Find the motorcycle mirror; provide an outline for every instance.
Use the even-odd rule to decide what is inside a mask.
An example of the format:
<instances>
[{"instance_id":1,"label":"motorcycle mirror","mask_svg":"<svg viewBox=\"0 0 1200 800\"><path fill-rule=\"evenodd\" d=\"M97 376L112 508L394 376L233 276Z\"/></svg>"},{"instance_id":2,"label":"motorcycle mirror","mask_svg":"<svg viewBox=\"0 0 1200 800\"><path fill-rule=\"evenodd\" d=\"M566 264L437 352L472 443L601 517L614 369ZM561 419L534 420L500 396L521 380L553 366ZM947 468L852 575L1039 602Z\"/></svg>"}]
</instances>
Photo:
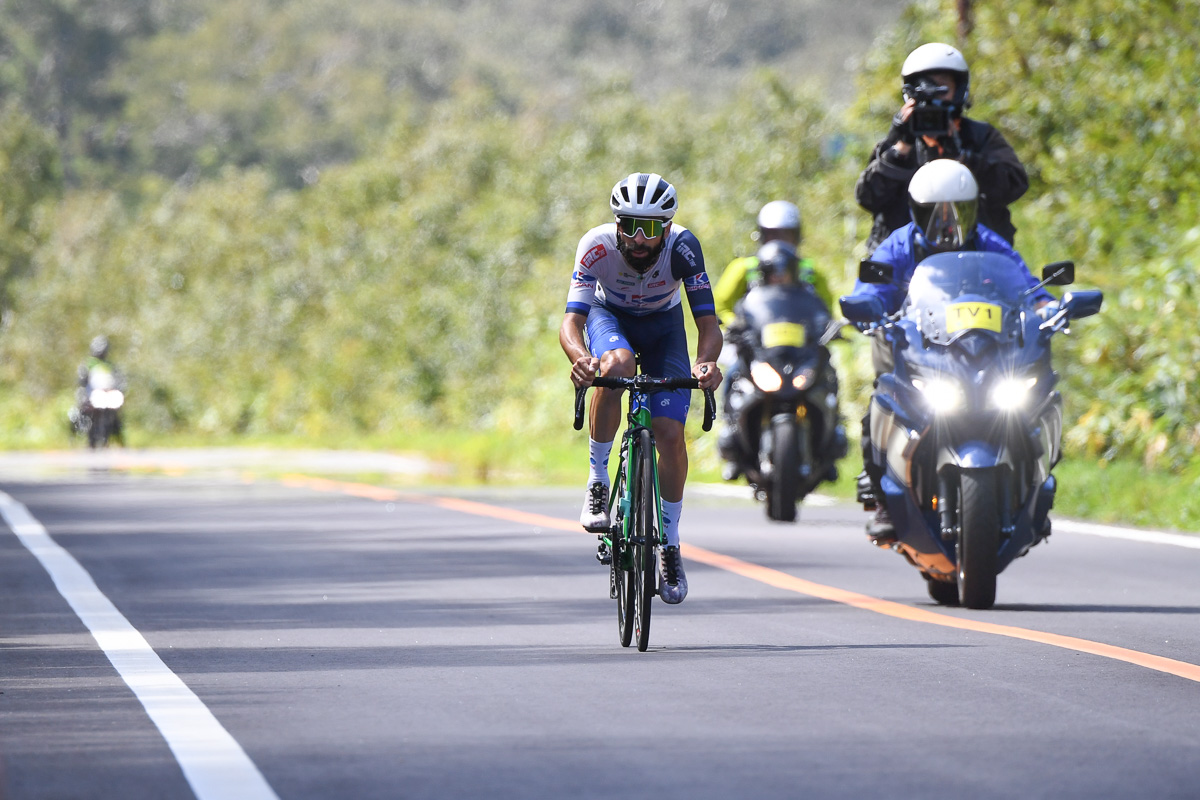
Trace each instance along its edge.
<instances>
[{"instance_id":1,"label":"motorcycle mirror","mask_svg":"<svg viewBox=\"0 0 1200 800\"><path fill-rule=\"evenodd\" d=\"M873 323L885 316L885 310L882 302L878 297L872 296L851 295L841 297L839 303L843 314L851 323Z\"/></svg>"},{"instance_id":2,"label":"motorcycle mirror","mask_svg":"<svg viewBox=\"0 0 1200 800\"><path fill-rule=\"evenodd\" d=\"M1054 262L1043 267L1042 274L1043 278L1041 283L1052 285L1068 285L1074 282L1075 266L1072 261L1062 261Z\"/></svg>"},{"instance_id":3,"label":"motorcycle mirror","mask_svg":"<svg viewBox=\"0 0 1200 800\"><path fill-rule=\"evenodd\" d=\"M1069 292L1064 295L1063 306L1067 310L1069 318L1076 319L1093 315L1100 311L1103 299L1103 292L1096 290Z\"/></svg>"},{"instance_id":4,"label":"motorcycle mirror","mask_svg":"<svg viewBox=\"0 0 1200 800\"><path fill-rule=\"evenodd\" d=\"M871 284L887 284L892 283L894 274L894 267L888 263L867 259L860 262L859 279L862 283Z\"/></svg>"}]
</instances>

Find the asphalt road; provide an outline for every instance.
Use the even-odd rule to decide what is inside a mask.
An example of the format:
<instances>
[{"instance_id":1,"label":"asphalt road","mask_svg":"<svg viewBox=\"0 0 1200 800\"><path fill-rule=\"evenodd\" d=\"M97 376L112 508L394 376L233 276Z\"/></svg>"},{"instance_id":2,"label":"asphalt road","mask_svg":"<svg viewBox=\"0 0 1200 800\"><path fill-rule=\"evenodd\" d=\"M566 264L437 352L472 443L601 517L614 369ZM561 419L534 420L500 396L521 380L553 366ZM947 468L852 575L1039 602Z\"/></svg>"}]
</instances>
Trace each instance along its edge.
<instances>
[{"instance_id":1,"label":"asphalt road","mask_svg":"<svg viewBox=\"0 0 1200 800\"><path fill-rule=\"evenodd\" d=\"M594 537L569 531L580 492L542 490L403 495L353 484L192 474L167 476L105 469L51 476L7 475L0 484L85 571L115 611L135 632L92 634L64 596L86 585L56 587L42 561L6 525L0 527L0 798L275 797L283 798L556 797L1197 797L1200 790L1200 549L1059 532L1001 575L996 608L987 612L939 608L926 598L923 580L900 557L865 543L862 512L848 506L805 507L797 526L767 524L758 505L742 500L690 495L682 518L691 595L678 608L656 604L649 653L620 648L605 570L593 561ZM207 763L227 772L213 784L198 778Z\"/></svg>"}]
</instances>

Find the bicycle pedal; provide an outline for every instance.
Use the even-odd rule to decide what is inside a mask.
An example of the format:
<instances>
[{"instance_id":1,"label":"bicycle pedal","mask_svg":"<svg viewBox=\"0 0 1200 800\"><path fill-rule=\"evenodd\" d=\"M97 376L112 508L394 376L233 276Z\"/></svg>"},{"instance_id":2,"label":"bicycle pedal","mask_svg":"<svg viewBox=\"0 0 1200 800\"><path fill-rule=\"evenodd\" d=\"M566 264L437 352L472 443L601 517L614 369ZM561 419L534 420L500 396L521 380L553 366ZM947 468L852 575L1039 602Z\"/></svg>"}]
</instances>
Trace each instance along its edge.
<instances>
[{"instance_id":1,"label":"bicycle pedal","mask_svg":"<svg viewBox=\"0 0 1200 800\"><path fill-rule=\"evenodd\" d=\"M595 556L596 560L602 565L611 565L612 561L612 555L610 550L604 545L602 544L598 546Z\"/></svg>"}]
</instances>

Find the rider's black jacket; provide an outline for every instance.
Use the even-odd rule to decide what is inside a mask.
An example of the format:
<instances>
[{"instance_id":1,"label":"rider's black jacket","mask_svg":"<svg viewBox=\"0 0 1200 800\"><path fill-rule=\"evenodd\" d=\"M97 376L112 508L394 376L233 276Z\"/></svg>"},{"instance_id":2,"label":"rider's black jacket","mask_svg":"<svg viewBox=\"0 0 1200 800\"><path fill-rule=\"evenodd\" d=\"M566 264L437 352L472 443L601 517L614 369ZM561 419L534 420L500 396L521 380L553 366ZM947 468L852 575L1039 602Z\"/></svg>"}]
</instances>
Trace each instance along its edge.
<instances>
[{"instance_id":1,"label":"rider's black jacket","mask_svg":"<svg viewBox=\"0 0 1200 800\"><path fill-rule=\"evenodd\" d=\"M1028 176L1016 153L998 130L989 124L963 117L957 141L946 140L940 152L928 148L920 138L908 156L900 159L892 147L896 140L890 135L876 145L870 161L856 184L855 197L860 206L875 216L866 252L871 253L893 231L911 221L907 194L908 184L917 168L933 158L944 157L956 158L971 170L980 188L979 221L1012 244L1015 234L1008 205L1021 197L1028 189Z\"/></svg>"}]
</instances>

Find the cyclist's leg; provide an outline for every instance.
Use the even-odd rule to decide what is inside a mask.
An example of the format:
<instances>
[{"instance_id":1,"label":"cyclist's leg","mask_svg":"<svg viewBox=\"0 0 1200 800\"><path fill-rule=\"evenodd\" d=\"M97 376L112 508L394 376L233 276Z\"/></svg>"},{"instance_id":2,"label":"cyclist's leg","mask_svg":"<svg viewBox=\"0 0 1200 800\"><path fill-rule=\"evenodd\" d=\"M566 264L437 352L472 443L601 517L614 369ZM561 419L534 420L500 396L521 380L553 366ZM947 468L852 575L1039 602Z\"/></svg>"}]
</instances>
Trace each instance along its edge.
<instances>
[{"instance_id":1,"label":"cyclist's leg","mask_svg":"<svg viewBox=\"0 0 1200 800\"><path fill-rule=\"evenodd\" d=\"M611 482L609 475L609 461L614 440L620 421L621 390L597 389L593 393L589 430L589 476L580 518L581 525L587 530L598 531L608 528L611 523L608 511L608 501ZM587 342L592 353L601 360L601 375L633 376L635 367L633 350L615 317L607 309L596 306L589 314L585 330Z\"/></svg>"},{"instance_id":2,"label":"cyclist's leg","mask_svg":"<svg viewBox=\"0 0 1200 800\"><path fill-rule=\"evenodd\" d=\"M649 398L654 435L659 457L658 462L664 532L667 543L660 557L660 597L667 603L680 603L687 594L687 582L679 552L679 522L682 510L682 498L688 470L688 461L684 436L684 425L692 396L689 390L655 392ZM632 341L642 358L644 372L666 377L688 377L691 373L681 305L648 317Z\"/></svg>"}]
</instances>

